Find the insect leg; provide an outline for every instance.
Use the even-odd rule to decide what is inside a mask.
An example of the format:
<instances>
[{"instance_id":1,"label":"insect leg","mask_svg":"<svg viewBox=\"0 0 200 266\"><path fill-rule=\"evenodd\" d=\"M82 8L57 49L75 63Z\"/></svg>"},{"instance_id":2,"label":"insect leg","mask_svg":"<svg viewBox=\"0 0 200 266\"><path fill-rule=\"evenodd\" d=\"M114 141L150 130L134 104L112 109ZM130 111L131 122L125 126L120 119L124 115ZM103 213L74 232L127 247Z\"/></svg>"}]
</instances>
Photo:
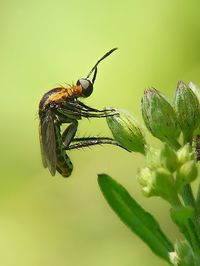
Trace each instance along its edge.
<instances>
[{"instance_id":1,"label":"insect leg","mask_svg":"<svg viewBox=\"0 0 200 266\"><path fill-rule=\"evenodd\" d=\"M102 112L105 112L105 110L99 110L88 106L84 104L76 99L74 102L67 102L63 103L64 106L71 110L75 110L73 109L85 111Z\"/></svg>"},{"instance_id":2,"label":"insect leg","mask_svg":"<svg viewBox=\"0 0 200 266\"><path fill-rule=\"evenodd\" d=\"M106 108L102 110L99 110L88 106L77 100L74 102L69 102L62 104L63 108L62 109L66 110L69 114L70 112L73 113L75 116L76 114L85 117L105 117L119 114L117 110L113 108ZM95 113L92 113L93 112Z\"/></svg>"},{"instance_id":3,"label":"insect leg","mask_svg":"<svg viewBox=\"0 0 200 266\"><path fill-rule=\"evenodd\" d=\"M62 135L62 137L65 148L69 146L70 143L73 139L76 133L78 125L78 121L76 120L74 120L64 131Z\"/></svg>"},{"instance_id":4,"label":"insect leg","mask_svg":"<svg viewBox=\"0 0 200 266\"><path fill-rule=\"evenodd\" d=\"M117 112L103 113L95 113L85 112L81 112L81 117L92 118L101 118L105 117L103 118L110 116L116 115L120 114Z\"/></svg>"},{"instance_id":5,"label":"insect leg","mask_svg":"<svg viewBox=\"0 0 200 266\"><path fill-rule=\"evenodd\" d=\"M72 121L81 119L81 115L79 111L78 113L74 108L73 110L69 110L69 108L65 108L62 104L62 107L58 107L56 110L56 112L59 118L61 118L62 121L60 122L70 123Z\"/></svg>"},{"instance_id":6,"label":"insect leg","mask_svg":"<svg viewBox=\"0 0 200 266\"><path fill-rule=\"evenodd\" d=\"M79 105L80 110L84 110L84 109L88 111L99 112L105 112L105 109L101 110L96 109L88 106L81 102L77 100L77 102L76 100L78 107Z\"/></svg>"},{"instance_id":7,"label":"insect leg","mask_svg":"<svg viewBox=\"0 0 200 266\"><path fill-rule=\"evenodd\" d=\"M81 117L92 118L100 118L116 115L120 114L117 111L113 112L106 113L106 112L99 113L83 112L78 112L74 111L73 113L74 117L74 119L78 119L77 120L81 118ZM62 115L66 115L67 118L68 116L68 114L63 111L62 110ZM71 114L71 118L73 117Z\"/></svg>"},{"instance_id":8,"label":"insect leg","mask_svg":"<svg viewBox=\"0 0 200 266\"><path fill-rule=\"evenodd\" d=\"M112 140L113 142L113 139L109 137L100 137L95 136L91 137L79 137L81 138L78 137L73 139L72 142L78 142L92 140L98 140L96 139L101 140L109 140L107 141Z\"/></svg>"},{"instance_id":9,"label":"insect leg","mask_svg":"<svg viewBox=\"0 0 200 266\"><path fill-rule=\"evenodd\" d=\"M81 117L92 118L99 118L106 117L110 116L117 115L119 114L117 110L115 109L104 109L104 111L100 112L97 111L94 113L89 110L86 110L82 108L75 108L75 105L73 111L69 111L69 109L64 106L63 105L61 109L61 107L57 110L61 113L67 117L70 117L71 119L75 119L77 120L81 118Z\"/></svg>"},{"instance_id":10,"label":"insect leg","mask_svg":"<svg viewBox=\"0 0 200 266\"><path fill-rule=\"evenodd\" d=\"M121 147L121 148L126 149L116 141L111 138L105 137L88 137L86 138L75 138L71 141L73 142L77 142L77 143L69 145L70 146L66 147L66 150L78 149L79 148L87 147L96 145L109 144Z\"/></svg>"}]
</instances>

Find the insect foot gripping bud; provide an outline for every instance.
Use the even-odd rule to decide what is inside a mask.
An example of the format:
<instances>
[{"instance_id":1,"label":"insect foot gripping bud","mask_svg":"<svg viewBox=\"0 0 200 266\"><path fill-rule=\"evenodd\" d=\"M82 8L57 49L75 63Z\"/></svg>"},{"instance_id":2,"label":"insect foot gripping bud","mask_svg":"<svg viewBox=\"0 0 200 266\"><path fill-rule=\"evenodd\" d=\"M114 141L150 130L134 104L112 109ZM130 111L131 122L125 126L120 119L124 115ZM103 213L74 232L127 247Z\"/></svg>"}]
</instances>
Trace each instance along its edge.
<instances>
[{"instance_id":1,"label":"insect foot gripping bud","mask_svg":"<svg viewBox=\"0 0 200 266\"><path fill-rule=\"evenodd\" d=\"M146 90L142 99L142 101L141 105L143 118L145 123L147 127L153 135L162 141L163 141L169 144L174 147L178 148L179 146L179 142L178 144L177 139L180 133L180 131L177 120L176 115L174 110L170 104L165 98L164 96L159 93L156 89L152 88L147 90Z\"/></svg>"},{"instance_id":2,"label":"insect foot gripping bud","mask_svg":"<svg viewBox=\"0 0 200 266\"><path fill-rule=\"evenodd\" d=\"M193 160L192 160L185 162L178 170L176 176L176 185L177 189L179 189L183 186L191 182L197 178L198 172L197 166L195 161Z\"/></svg>"},{"instance_id":3,"label":"insect foot gripping bud","mask_svg":"<svg viewBox=\"0 0 200 266\"><path fill-rule=\"evenodd\" d=\"M142 169L137 178L139 183L142 187L142 191L144 195L148 197L153 196L159 196L161 197L173 205L177 204L178 198L177 193L175 189L174 188L174 180L172 174L167 170L161 167L151 171L147 166L146 168Z\"/></svg>"},{"instance_id":4,"label":"insect foot gripping bud","mask_svg":"<svg viewBox=\"0 0 200 266\"><path fill-rule=\"evenodd\" d=\"M127 150L142 153L140 154L145 154L145 149L146 143L144 135L140 127L131 114L126 111L122 110L118 110L120 114L113 116L109 116L105 119L107 119L107 123L110 129L115 140L119 142L122 146L126 148Z\"/></svg>"},{"instance_id":5,"label":"insect foot gripping bud","mask_svg":"<svg viewBox=\"0 0 200 266\"><path fill-rule=\"evenodd\" d=\"M178 120L181 129L183 133L185 143L193 141L192 140L192 138L194 130L198 128L200 119L200 109L198 100L196 96L192 90L184 83L181 81L179 81L176 92L174 105Z\"/></svg>"},{"instance_id":6,"label":"insect foot gripping bud","mask_svg":"<svg viewBox=\"0 0 200 266\"><path fill-rule=\"evenodd\" d=\"M166 144L165 143L160 152L160 162L163 167L167 169L172 173L177 170L178 166L178 160L176 152L170 147Z\"/></svg>"}]
</instances>

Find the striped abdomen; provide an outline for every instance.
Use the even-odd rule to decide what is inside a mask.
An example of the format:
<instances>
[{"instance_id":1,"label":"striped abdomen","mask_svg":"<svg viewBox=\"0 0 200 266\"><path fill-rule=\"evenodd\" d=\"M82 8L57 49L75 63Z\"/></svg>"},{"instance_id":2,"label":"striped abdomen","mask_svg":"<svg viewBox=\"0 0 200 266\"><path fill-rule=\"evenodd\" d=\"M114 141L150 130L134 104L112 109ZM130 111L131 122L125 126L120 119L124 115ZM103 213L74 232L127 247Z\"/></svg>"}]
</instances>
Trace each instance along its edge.
<instances>
[{"instance_id":1,"label":"striped abdomen","mask_svg":"<svg viewBox=\"0 0 200 266\"><path fill-rule=\"evenodd\" d=\"M60 131L60 127L56 125L55 126L56 145L56 153L57 159L56 170L64 177L68 177L70 176L73 169L73 165L69 158L64 149L62 138Z\"/></svg>"}]
</instances>

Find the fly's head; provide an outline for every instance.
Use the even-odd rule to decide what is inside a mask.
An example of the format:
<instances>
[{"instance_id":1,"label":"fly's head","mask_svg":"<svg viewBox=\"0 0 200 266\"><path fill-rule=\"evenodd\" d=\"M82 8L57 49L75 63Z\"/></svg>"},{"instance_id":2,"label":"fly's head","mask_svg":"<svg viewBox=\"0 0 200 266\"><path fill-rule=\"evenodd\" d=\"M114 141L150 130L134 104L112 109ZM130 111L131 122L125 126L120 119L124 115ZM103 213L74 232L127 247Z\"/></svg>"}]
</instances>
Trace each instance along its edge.
<instances>
[{"instance_id":1,"label":"fly's head","mask_svg":"<svg viewBox=\"0 0 200 266\"><path fill-rule=\"evenodd\" d=\"M82 96L84 97L88 97L92 94L93 90L93 82L88 79L79 79L76 84L77 86L81 86L82 90Z\"/></svg>"}]
</instances>

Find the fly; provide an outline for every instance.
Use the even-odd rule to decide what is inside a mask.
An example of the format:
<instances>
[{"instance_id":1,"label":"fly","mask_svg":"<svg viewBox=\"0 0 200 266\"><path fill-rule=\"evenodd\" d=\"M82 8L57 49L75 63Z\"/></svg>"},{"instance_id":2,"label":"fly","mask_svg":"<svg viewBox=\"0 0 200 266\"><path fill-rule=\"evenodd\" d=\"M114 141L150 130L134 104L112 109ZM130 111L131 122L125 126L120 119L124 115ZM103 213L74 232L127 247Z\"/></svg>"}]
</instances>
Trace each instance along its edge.
<instances>
[{"instance_id":1,"label":"fly","mask_svg":"<svg viewBox=\"0 0 200 266\"><path fill-rule=\"evenodd\" d=\"M93 85L95 81L97 73L97 67L99 63L118 48L114 48L108 52L101 58L96 63L89 73L86 78L79 79L75 85L64 87L58 87L51 90L44 94L39 104L39 132L43 166L48 168L52 176L54 176L57 170L63 177L67 177L71 175L73 168L72 162L65 151L99 144L111 144L120 146L116 141L110 138L102 137L75 138L79 120L84 117L89 118L101 118L117 114L116 109L107 108L100 110L87 106L77 99L81 97L85 98L90 96L93 91ZM69 124L62 134L61 132L61 125L66 123ZM91 80L89 78L93 72L93 76Z\"/></svg>"}]
</instances>

